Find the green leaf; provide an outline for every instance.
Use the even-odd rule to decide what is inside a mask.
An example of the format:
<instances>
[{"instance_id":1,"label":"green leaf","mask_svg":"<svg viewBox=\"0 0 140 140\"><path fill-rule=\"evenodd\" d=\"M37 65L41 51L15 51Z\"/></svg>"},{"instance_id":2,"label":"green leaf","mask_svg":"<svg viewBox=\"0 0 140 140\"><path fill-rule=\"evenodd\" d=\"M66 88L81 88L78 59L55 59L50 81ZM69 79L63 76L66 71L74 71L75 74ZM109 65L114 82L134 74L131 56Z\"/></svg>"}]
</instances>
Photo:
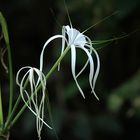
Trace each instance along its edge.
<instances>
[{"instance_id":1,"label":"green leaf","mask_svg":"<svg viewBox=\"0 0 140 140\"><path fill-rule=\"evenodd\" d=\"M9 38L7 26L6 21L4 17L0 11L0 22L4 38L6 46L8 53L8 66L9 80L9 88L10 92L9 97L9 104L8 117L9 117L12 110L13 95L13 77L12 62L11 51L9 42Z\"/></svg>"},{"instance_id":2,"label":"green leaf","mask_svg":"<svg viewBox=\"0 0 140 140\"><path fill-rule=\"evenodd\" d=\"M4 17L0 11L0 22L2 29L2 30L6 44L9 44L9 37L7 27L6 21Z\"/></svg>"}]
</instances>

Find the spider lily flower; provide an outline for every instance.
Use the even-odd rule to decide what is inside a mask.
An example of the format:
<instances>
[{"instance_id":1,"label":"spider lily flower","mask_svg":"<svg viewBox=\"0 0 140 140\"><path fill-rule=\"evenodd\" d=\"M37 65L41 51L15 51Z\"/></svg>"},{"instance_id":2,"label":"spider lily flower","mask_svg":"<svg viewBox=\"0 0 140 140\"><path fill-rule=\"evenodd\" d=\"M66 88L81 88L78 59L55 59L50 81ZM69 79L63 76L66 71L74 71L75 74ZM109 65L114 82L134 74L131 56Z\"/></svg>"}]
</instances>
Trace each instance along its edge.
<instances>
[{"instance_id":1,"label":"spider lily flower","mask_svg":"<svg viewBox=\"0 0 140 140\"><path fill-rule=\"evenodd\" d=\"M80 92L84 99L85 97L84 93L79 84L77 79L82 73L86 68L89 63L90 65L89 80L90 88L91 86L91 91L95 96L98 100L100 100L99 99L96 94L94 90L96 81L99 73L100 66L100 62L98 54L94 48L93 49L92 42L89 37L86 36L82 33L81 33L77 30L71 26L71 27L67 25L68 26L63 26L62 31L62 35L56 35L48 39L44 45L40 56L40 69L42 72L43 64L43 59L44 51L48 44L52 41L56 39L61 38L62 40L62 45L61 54L60 58L62 56L67 46L70 50L71 48L71 69L73 77ZM77 73L76 72L76 50L77 48L83 50L86 54L88 58L85 64L81 70ZM93 59L92 54L93 53L94 53L96 57L96 68L95 68ZM58 71L60 68L60 62L58 65Z\"/></svg>"},{"instance_id":2,"label":"spider lily flower","mask_svg":"<svg viewBox=\"0 0 140 140\"><path fill-rule=\"evenodd\" d=\"M62 35L57 35L53 36L47 40L43 47L40 57L40 68L38 69L33 67L27 66L20 69L17 74L16 79L16 83L19 85L20 89L21 96L25 104L36 117L36 121L37 131L40 139L41 131L44 123L48 128L52 129L44 120L44 106L45 98L46 82L46 78L42 71L43 71L43 58L45 49L51 41L60 38L62 39L62 45L61 54L59 58L52 68L49 74L58 66L58 71L60 67L60 63L62 59L68 50L71 50L71 69L73 77L80 92L84 99L85 97L84 93L79 84L77 79L87 67L89 63L90 67L89 76L89 82L91 89L91 91L95 96L99 101L99 99L97 96L94 91L95 85L99 72L100 66L100 62L98 54L92 45L92 41L86 36L85 35L74 28L71 26L70 28L67 24L67 26L63 26L62 31ZM76 71L76 49L80 49L84 51L88 58L86 62L82 68L77 74ZM24 70L28 70L27 71L21 80L19 80L20 75ZM94 61L92 55L94 52L96 59L96 69L94 65ZM41 94L37 92L41 90Z\"/></svg>"},{"instance_id":3,"label":"spider lily flower","mask_svg":"<svg viewBox=\"0 0 140 140\"><path fill-rule=\"evenodd\" d=\"M16 78L16 83L19 85L20 89L20 93L23 100L26 105L30 110L36 117L36 125L39 139L40 137L41 139L41 131L44 123L48 128L52 129L44 120L44 106L46 90L46 81L45 76L41 71L36 68L28 66L25 67L21 68L18 72ZM19 80L20 77L22 72L24 71L27 70L27 72L26 72L21 80ZM39 93L40 91L41 89L41 93Z\"/></svg>"},{"instance_id":4,"label":"spider lily flower","mask_svg":"<svg viewBox=\"0 0 140 140\"><path fill-rule=\"evenodd\" d=\"M61 54L62 56L66 46L71 48L71 69L73 77L80 92L84 99L85 97L84 93L79 84L77 80L77 79L82 73L84 71L88 64L90 64L89 80L90 88L91 86L91 91L95 96L98 100L100 100L99 99L95 93L94 91L95 85L99 72L100 66L100 62L98 54L94 48L93 49L92 42L89 37L86 36L82 33L81 33L77 30L71 26L71 27L67 25L68 26L63 26L62 31L62 36L63 34L64 38L62 38L62 47ZM76 75L76 49L80 49L84 51L86 54L88 58L85 64L81 70ZM95 69L94 63L93 56L92 58L92 53L94 53L96 57L96 67Z\"/></svg>"},{"instance_id":5,"label":"spider lily flower","mask_svg":"<svg viewBox=\"0 0 140 140\"><path fill-rule=\"evenodd\" d=\"M30 110L36 117L36 125L39 139L41 139L40 134L41 136L41 131L44 123L48 128L52 129L44 120L44 105L45 101L46 87L46 78L42 71L43 71L43 61L44 51L46 47L49 43L55 39L60 38L65 38L61 35L55 35L47 40L43 47L40 57L40 69L39 69L32 67L29 66L23 67L17 72L16 78L16 82L17 84L20 88L20 93L23 100L26 105ZM21 80L20 81L20 77L23 70L24 72L26 69L27 71L23 76ZM39 93L39 92L41 88L41 93Z\"/></svg>"}]
</instances>

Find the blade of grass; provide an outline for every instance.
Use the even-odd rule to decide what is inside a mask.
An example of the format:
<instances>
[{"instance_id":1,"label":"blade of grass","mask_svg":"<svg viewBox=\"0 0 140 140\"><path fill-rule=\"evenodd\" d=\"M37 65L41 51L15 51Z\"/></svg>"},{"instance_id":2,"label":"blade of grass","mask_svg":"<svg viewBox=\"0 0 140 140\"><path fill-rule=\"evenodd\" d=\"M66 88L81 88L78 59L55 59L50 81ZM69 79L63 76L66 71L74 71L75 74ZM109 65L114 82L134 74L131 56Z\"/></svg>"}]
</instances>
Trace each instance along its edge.
<instances>
[{"instance_id":1,"label":"blade of grass","mask_svg":"<svg viewBox=\"0 0 140 140\"><path fill-rule=\"evenodd\" d=\"M0 13L0 22L2 29L3 34L6 46L8 53L8 67L9 81L9 104L8 117L9 117L12 110L13 95L13 77L12 62L11 51L10 47L9 38L7 26L6 20L5 19L1 12Z\"/></svg>"}]
</instances>

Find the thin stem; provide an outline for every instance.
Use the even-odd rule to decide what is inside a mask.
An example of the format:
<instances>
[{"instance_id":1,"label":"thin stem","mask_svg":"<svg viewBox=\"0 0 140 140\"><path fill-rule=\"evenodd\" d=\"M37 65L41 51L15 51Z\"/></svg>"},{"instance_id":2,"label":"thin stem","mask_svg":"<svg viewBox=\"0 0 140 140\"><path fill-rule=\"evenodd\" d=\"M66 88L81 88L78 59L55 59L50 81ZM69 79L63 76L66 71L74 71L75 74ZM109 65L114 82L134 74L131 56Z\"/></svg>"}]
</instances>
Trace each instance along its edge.
<instances>
[{"instance_id":1,"label":"thin stem","mask_svg":"<svg viewBox=\"0 0 140 140\"><path fill-rule=\"evenodd\" d=\"M70 47L67 47L63 53L58 59L50 70L46 76L46 81L48 79L51 74L56 68L63 58L67 53L69 51Z\"/></svg>"},{"instance_id":2,"label":"thin stem","mask_svg":"<svg viewBox=\"0 0 140 140\"><path fill-rule=\"evenodd\" d=\"M5 123L5 128L7 128L10 122L12 120L13 116L19 104L21 99L21 95L19 94L19 95L13 107L12 111L11 111L11 113L7 119ZM28 80L25 83L23 91L25 89L29 81ZM6 129L5 129L6 130Z\"/></svg>"},{"instance_id":3,"label":"thin stem","mask_svg":"<svg viewBox=\"0 0 140 140\"><path fill-rule=\"evenodd\" d=\"M20 103L21 97L19 94L17 101L16 99L16 102L9 117L8 117L6 122L5 123L5 131L8 126L17 108L19 103Z\"/></svg>"},{"instance_id":4,"label":"thin stem","mask_svg":"<svg viewBox=\"0 0 140 140\"><path fill-rule=\"evenodd\" d=\"M0 125L3 125L3 111L2 104L1 91L1 85L0 88Z\"/></svg>"},{"instance_id":5,"label":"thin stem","mask_svg":"<svg viewBox=\"0 0 140 140\"><path fill-rule=\"evenodd\" d=\"M10 45L8 44L7 46L8 50L8 54L9 68L9 78L10 86L10 90L9 103L9 108L8 115L9 117L12 110L13 94L13 76L12 63L11 54Z\"/></svg>"},{"instance_id":6,"label":"thin stem","mask_svg":"<svg viewBox=\"0 0 140 140\"><path fill-rule=\"evenodd\" d=\"M54 73L54 71L57 67L61 61L67 53L69 51L70 47L67 47L63 53L58 59L50 70L46 76L46 81L52 73L53 71ZM5 127L5 131L7 128L8 127L12 127L22 114L26 108L27 107L25 104L17 114L13 120L11 122L11 117L10 119L7 123ZM41 86L41 84L40 84L37 89L37 91L40 90ZM21 95L18 99L19 101L21 99ZM28 99L27 104L29 101Z\"/></svg>"}]
</instances>

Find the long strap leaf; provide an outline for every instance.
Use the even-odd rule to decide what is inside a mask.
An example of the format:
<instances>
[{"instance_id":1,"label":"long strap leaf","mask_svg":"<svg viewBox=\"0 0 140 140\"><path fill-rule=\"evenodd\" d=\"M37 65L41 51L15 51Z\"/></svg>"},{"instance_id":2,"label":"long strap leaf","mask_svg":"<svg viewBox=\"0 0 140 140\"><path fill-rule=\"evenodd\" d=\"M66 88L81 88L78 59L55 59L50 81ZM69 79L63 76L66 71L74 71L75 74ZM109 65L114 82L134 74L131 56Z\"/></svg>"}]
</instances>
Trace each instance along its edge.
<instances>
[{"instance_id":1,"label":"long strap leaf","mask_svg":"<svg viewBox=\"0 0 140 140\"><path fill-rule=\"evenodd\" d=\"M2 32L4 37L5 43L8 53L8 66L9 80L9 92L10 90L9 94L10 92L9 99L9 106L8 117L9 117L12 110L12 106L13 96L13 77L12 62L11 51L10 47L9 38L7 26L6 20L5 19L1 12L0 13L0 23L2 30Z\"/></svg>"}]
</instances>

